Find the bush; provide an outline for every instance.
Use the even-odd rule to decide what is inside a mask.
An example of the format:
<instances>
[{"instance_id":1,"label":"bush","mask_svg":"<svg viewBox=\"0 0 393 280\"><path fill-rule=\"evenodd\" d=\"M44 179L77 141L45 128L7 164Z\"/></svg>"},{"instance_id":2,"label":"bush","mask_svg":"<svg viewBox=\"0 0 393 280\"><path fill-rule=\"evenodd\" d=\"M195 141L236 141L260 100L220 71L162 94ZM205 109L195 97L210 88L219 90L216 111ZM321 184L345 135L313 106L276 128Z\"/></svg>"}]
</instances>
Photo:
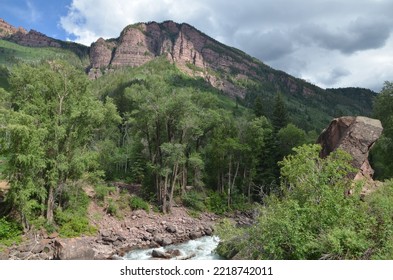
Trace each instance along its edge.
<instances>
[{"instance_id":1,"label":"bush","mask_svg":"<svg viewBox=\"0 0 393 280\"><path fill-rule=\"evenodd\" d=\"M211 192L208 197L207 200L207 206L208 210L216 214L221 215L228 212L227 199L226 195L225 194L221 194L217 192Z\"/></svg>"},{"instance_id":2,"label":"bush","mask_svg":"<svg viewBox=\"0 0 393 280\"><path fill-rule=\"evenodd\" d=\"M105 198L110 194L112 194L114 193L116 189L115 187L111 187L103 185L97 185L94 187L95 191L95 197L98 201L103 202L104 202Z\"/></svg>"},{"instance_id":3,"label":"bush","mask_svg":"<svg viewBox=\"0 0 393 280\"><path fill-rule=\"evenodd\" d=\"M111 199L109 199L108 204L106 211L109 214L113 216L118 216L118 211L119 211L118 207L115 202Z\"/></svg>"},{"instance_id":4,"label":"bush","mask_svg":"<svg viewBox=\"0 0 393 280\"><path fill-rule=\"evenodd\" d=\"M319 158L320 145L309 145L294 149L295 154L285 158L281 164L281 196L271 195L265 200L265 206L261 208L260 215L254 226L244 231L243 235L248 237L240 251L241 257L253 259L361 259L368 258L370 253L376 248L372 236L379 232L375 227L375 219L369 214L369 206L359 200L361 185L357 186L352 196L344 196L345 191L354 187L347 177L348 173L352 171L349 155L341 151L332 152L326 159ZM391 237L391 231L386 231L386 237ZM377 207L374 207L374 212L378 213ZM381 209L387 208L381 205Z\"/></svg>"},{"instance_id":5,"label":"bush","mask_svg":"<svg viewBox=\"0 0 393 280\"><path fill-rule=\"evenodd\" d=\"M95 227L91 226L87 217L87 209L90 201L87 195L80 186L69 186L63 195L62 201L63 203L63 207L58 207L55 212L55 220L59 228L59 234L63 237L75 237L79 236L83 234L91 235L96 233L97 229Z\"/></svg>"},{"instance_id":6,"label":"bush","mask_svg":"<svg viewBox=\"0 0 393 280\"><path fill-rule=\"evenodd\" d=\"M20 225L13 221L10 221L3 217L1 218L0 219L0 244L4 244L8 246L14 243L18 243L21 241L21 237L22 231Z\"/></svg>"},{"instance_id":7,"label":"bush","mask_svg":"<svg viewBox=\"0 0 393 280\"><path fill-rule=\"evenodd\" d=\"M132 196L129 201L129 204L132 210L136 210L140 209L145 210L148 214L150 210L149 204L141 198L137 196Z\"/></svg>"},{"instance_id":8,"label":"bush","mask_svg":"<svg viewBox=\"0 0 393 280\"><path fill-rule=\"evenodd\" d=\"M187 193L186 194L183 198L183 204L187 207L191 208L192 210L199 211L204 211L206 210L206 206L204 202L205 198L204 198L203 194L195 191L191 191Z\"/></svg>"}]
</instances>

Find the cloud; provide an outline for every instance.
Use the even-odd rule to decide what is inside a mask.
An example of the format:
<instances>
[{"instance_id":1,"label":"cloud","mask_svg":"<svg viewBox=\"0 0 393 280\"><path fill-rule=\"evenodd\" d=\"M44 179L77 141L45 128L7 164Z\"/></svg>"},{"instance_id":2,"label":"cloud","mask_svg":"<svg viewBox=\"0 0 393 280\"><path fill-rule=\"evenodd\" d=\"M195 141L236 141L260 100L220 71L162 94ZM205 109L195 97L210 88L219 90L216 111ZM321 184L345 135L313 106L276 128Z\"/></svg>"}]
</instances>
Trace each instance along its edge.
<instances>
[{"instance_id":1,"label":"cloud","mask_svg":"<svg viewBox=\"0 0 393 280\"><path fill-rule=\"evenodd\" d=\"M72 0L67 15L61 18L60 24L70 37L83 44L89 45L100 37L109 38L118 37L122 29L129 24L139 22L173 20L177 22L186 22L225 44L238 48L258 58L271 66L326 87L339 86L356 86L372 84L367 77L374 77L373 84L383 84L382 76L375 76L369 69L383 69L383 73L391 73L392 66L385 63L377 63L375 58L383 54L391 58L393 51L392 41L393 21L393 0L316 0L312 1L306 0L262 0L258 1L252 0L201 0L197 1L177 0Z\"/></svg>"},{"instance_id":2,"label":"cloud","mask_svg":"<svg viewBox=\"0 0 393 280\"><path fill-rule=\"evenodd\" d=\"M346 77L350 75L351 73L350 71L346 69L339 66L338 67L331 69L327 74L320 76L319 77L319 81L323 83L324 84L336 84L344 77Z\"/></svg>"},{"instance_id":3,"label":"cloud","mask_svg":"<svg viewBox=\"0 0 393 280\"><path fill-rule=\"evenodd\" d=\"M338 50L345 54L351 54L355 52L371 49L377 49L383 47L386 43L390 36L392 28L392 23L387 20L375 19L358 18L347 25L348 26L334 28L334 30L328 27L315 24L307 24L299 27L297 30L302 35L299 41L305 44L315 44L320 47L332 50Z\"/></svg>"}]
</instances>

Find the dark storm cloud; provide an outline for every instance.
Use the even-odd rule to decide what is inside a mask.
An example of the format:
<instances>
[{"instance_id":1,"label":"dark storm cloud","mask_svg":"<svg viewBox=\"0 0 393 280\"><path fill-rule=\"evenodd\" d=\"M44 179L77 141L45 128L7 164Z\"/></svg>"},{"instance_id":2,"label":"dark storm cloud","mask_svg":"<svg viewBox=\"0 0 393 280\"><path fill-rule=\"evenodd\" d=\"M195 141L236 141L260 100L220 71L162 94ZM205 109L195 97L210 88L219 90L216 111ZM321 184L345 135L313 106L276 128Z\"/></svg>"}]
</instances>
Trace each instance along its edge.
<instances>
[{"instance_id":1,"label":"dark storm cloud","mask_svg":"<svg viewBox=\"0 0 393 280\"><path fill-rule=\"evenodd\" d=\"M333 69L325 76L320 77L320 81L324 83L325 84L335 84L338 82L343 78L350 75L351 73L350 71L344 68L340 67L337 67Z\"/></svg>"},{"instance_id":2,"label":"dark storm cloud","mask_svg":"<svg viewBox=\"0 0 393 280\"><path fill-rule=\"evenodd\" d=\"M234 34L234 41L238 44L244 46L244 49L253 54L262 60L267 61L272 61L289 54L294 51L294 46L289 36L279 30L272 30L265 32L253 32L252 34L246 33Z\"/></svg>"},{"instance_id":3,"label":"dark storm cloud","mask_svg":"<svg viewBox=\"0 0 393 280\"><path fill-rule=\"evenodd\" d=\"M345 54L351 54L357 51L372 49L377 49L383 47L386 43L390 36L392 27L391 22L386 21L361 18L358 18L345 27L338 27L333 30L325 26L314 24L307 24L300 27L296 30L301 34L301 41L306 44L315 44L323 48L334 50L338 50Z\"/></svg>"}]
</instances>

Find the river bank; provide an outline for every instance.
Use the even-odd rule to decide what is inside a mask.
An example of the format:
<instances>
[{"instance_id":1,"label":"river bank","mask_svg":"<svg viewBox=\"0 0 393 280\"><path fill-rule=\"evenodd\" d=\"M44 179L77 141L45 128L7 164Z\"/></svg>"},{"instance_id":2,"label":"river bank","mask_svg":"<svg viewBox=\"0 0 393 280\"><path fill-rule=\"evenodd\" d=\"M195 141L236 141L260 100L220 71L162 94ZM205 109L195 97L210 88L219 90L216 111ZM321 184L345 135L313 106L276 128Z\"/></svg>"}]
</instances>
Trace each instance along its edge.
<instances>
[{"instance_id":1,"label":"river bank","mask_svg":"<svg viewBox=\"0 0 393 280\"><path fill-rule=\"evenodd\" d=\"M0 259L24 260L29 259L33 260L68 259L111 259L123 256L128 252L138 249L153 248L175 244L183 243L189 240L197 239L203 236L212 236L214 229L214 225L218 220L218 216L211 213L200 213L195 217L190 216L187 209L183 207L174 207L171 214L167 214L157 213L152 211L138 210L127 213L120 219L105 213L101 207L92 202L89 208L89 214L92 224L98 229L98 233L94 236L85 236L74 238L60 238L57 233L48 235L41 231L35 233L31 232L24 237L25 241L18 245L7 248L0 253Z\"/></svg>"}]
</instances>

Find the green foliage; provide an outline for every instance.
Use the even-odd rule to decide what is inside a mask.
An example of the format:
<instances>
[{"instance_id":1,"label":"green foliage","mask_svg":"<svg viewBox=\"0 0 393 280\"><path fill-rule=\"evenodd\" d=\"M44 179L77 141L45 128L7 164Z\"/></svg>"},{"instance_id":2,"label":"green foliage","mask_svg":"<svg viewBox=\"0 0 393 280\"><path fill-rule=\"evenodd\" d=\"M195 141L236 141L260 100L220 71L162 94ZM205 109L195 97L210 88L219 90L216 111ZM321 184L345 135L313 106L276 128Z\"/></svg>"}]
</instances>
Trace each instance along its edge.
<instances>
[{"instance_id":1,"label":"green foliage","mask_svg":"<svg viewBox=\"0 0 393 280\"><path fill-rule=\"evenodd\" d=\"M287 108L285 104L284 100L281 94L282 93L277 93L275 98L273 110L272 119L272 124L275 130L275 131L279 131L280 129L285 127L288 124L289 120Z\"/></svg>"},{"instance_id":2,"label":"green foliage","mask_svg":"<svg viewBox=\"0 0 393 280\"><path fill-rule=\"evenodd\" d=\"M18 63L35 62L39 62L45 60L61 59L66 61L74 66L82 68L88 66L88 55L86 50L77 51L74 47L74 49L78 54L72 51L72 46L65 48L44 47L36 48L23 46L4 40L0 40L0 64L10 66L16 65Z\"/></svg>"},{"instance_id":3,"label":"green foliage","mask_svg":"<svg viewBox=\"0 0 393 280\"><path fill-rule=\"evenodd\" d=\"M110 194L112 194L115 192L116 188L114 187L110 187L106 185L103 185L99 184L94 187L95 193L95 198L100 202L104 202L106 197Z\"/></svg>"},{"instance_id":4,"label":"green foliage","mask_svg":"<svg viewBox=\"0 0 393 280\"><path fill-rule=\"evenodd\" d=\"M295 153L285 158L281 164L282 185L281 183L282 198L272 195L265 199L266 206L261 209L261 213L256 225L247 231L248 237L243 253L252 259L356 259L364 257L368 249L373 245L369 237L370 231L367 225L371 222L365 208L359 200L359 193L355 191L356 195L348 196L343 195L351 186L346 176L352 169L349 155L337 150L324 159L319 158L320 145L306 145L294 149Z\"/></svg>"},{"instance_id":5,"label":"green foliage","mask_svg":"<svg viewBox=\"0 0 393 280\"><path fill-rule=\"evenodd\" d=\"M132 210L136 210L140 209L144 210L148 213L150 212L150 208L149 203L144 200L141 198L137 196L132 196L129 200L129 204Z\"/></svg>"},{"instance_id":6,"label":"green foliage","mask_svg":"<svg viewBox=\"0 0 393 280\"><path fill-rule=\"evenodd\" d=\"M290 154L291 153L293 148L302 145L306 143L306 135L305 131L301 129L290 123L288 125L280 129L277 134L278 146L279 156L281 159L285 156Z\"/></svg>"},{"instance_id":7,"label":"green foliage","mask_svg":"<svg viewBox=\"0 0 393 280\"><path fill-rule=\"evenodd\" d=\"M393 154L393 89L393 82L385 82L384 86L380 94L379 93L375 99L374 106L374 116L380 120L384 129L382 137L378 141L374 148L371 152L371 161L375 170L375 177L378 179L387 179L393 177L393 164L391 159L391 155Z\"/></svg>"},{"instance_id":8,"label":"green foliage","mask_svg":"<svg viewBox=\"0 0 393 280\"><path fill-rule=\"evenodd\" d=\"M33 65L21 64L13 68L10 75L10 95L8 101L12 106L1 112L1 135L8 137L2 137L1 153L8 158L5 174L9 179L11 187L8 197L19 214L25 227L29 228L29 221L41 215L45 209L48 223L52 223L57 197L55 196L68 180L77 180L88 174L97 174L98 164L98 153L92 149L93 133L99 133L104 122L111 122L116 116L112 117L113 109L108 99L105 104L94 98L88 88L89 82L84 73L62 61L50 61Z\"/></svg>"},{"instance_id":9,"label":"green foliage","mask_svg":"<svg viewBox=\"0 0 393 280\"><path fill-rule=\"evenodd\" d=\"M69 185L64 191L61 197L60 203L62 207L57 208L55 212L55 221L58 226L59 234L63 237L76 237L82 235L82 234L91 235L95 234L97 230L94 226L90 225L89 220L87 216L87 212L88 206L90 202L89 198L85 192L77 185Z\"/></svg>"},{"instance_id":10,"label":"green foliage","mask_svg":"<svg viewBox=\"0 0 393 280\"><path fill-rule=\"evenodd\" d=\"M221 194L218 192L210 192L206 200L207 208L209 211L217 214L220 215L227 213L229 211L227 203L227 198L225 194Z\"/></svg>"},{"instance_id":11,"label":"green foliage","mask_svg":"<svg viewBox=\"0 0 393 280\"><path fill-rule=\"evenodd\" d=\"M215 227L215 232L220 238L220 242L217 248L216 247L216 252L221 256L227 259L232 259L236 255L243 251L246 246L245 242L247 242L244 236L244 231L241 229L236 227L229 219L224 219L218 223Z\"/></svg>"},{"instance_id":12,"label":"green foliage","mask_svg":"<svg viewBox=\"0 0 393 280\"><path fill-rule=\"evenodd\" d=\"M186 193L186 194L183 198L183 202L184 206L185 206L192 209L192 210L199 211L201 212L206 210L205 200L205 196L203 193L196 191L190 191Z\"/></svg>"},{"instance_id":13,"label":"green foliage","mask_svg":"<svg viewBox=\"0 0 393 280\"><path fill-rule=\"evenodd\" d=\"M370 251L372 259L382 259L389 260L393 259L393 218L392 214L393 208L393 181L389 179L384 185L379 187L376 191L366 197L365 199L369 207L368 212L370 214L373 227L371 229L371 237L374 242L374 247Z\"/></svg>"},{"instance_id":14,"label":"green foliage","mask_svg":"<svg viewBox=\"0 0 393 280\"><path fill-rule=\"evenodd\" d=\"M119 213L119 209L116 203L113 199L109 198L111 199L108 199L108 206L106 208L106 213L108 213L110 215L118 217Z\"/></svg>"},{"instance_id":15,"label":"green foliage","mask_svg":"<svg viewBox=\"0 0 393 280\"><path fill-rule=\"evenodd\" d=\"M14 221L8 221L5 217L1 217L3 218L0 218L0 244L3 244L8 246L13 244L14 243L19 243L21 240L21 236L22 232L21 227L19 224Z\"/></svg>"}]
</instances>

